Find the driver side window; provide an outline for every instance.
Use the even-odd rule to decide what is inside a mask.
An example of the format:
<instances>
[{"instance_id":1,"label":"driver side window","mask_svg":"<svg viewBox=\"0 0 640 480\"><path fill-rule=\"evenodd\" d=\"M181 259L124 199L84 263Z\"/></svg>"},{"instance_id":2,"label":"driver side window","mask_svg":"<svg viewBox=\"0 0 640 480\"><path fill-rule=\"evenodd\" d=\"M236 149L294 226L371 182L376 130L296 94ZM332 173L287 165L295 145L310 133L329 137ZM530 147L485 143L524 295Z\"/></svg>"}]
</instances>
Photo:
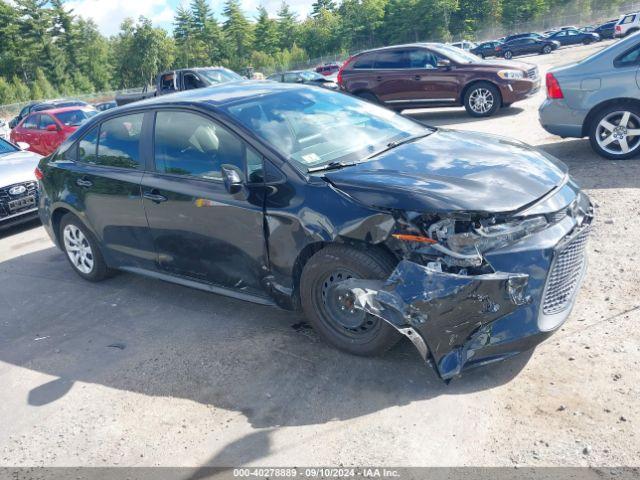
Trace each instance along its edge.
<instances>
[{"instance_id":1,"label":"driver side window","mask_svg":"<svg viewBox=\"0 0 640 480\"><path fill-rule=\"evenodd\" d=\"M209 180L222 180L221 169L223 165L235 167L244 176L246 159L251 155L251 159L255 163L255 156L252 151L241 139L224 127L201 115L189 112L171 111L159 111L156 115L154 139L154 155L156 172L162 173L193 176Z\"/></svg>"}]
</instances>

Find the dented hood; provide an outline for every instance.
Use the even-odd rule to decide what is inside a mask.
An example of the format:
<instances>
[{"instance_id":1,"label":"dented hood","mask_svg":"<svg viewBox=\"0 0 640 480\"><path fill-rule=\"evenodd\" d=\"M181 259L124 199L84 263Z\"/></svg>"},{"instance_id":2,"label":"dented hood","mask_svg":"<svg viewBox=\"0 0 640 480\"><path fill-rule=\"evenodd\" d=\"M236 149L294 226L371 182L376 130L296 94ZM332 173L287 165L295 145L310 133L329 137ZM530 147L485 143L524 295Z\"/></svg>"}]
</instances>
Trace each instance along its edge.
<instances>
[{"instance_id":1,"label":"dented hood","mask_svg":"<svg viewBox=\"0 0 640 480\"><path fill-rule=\"evenodd\" d=\"M534 202L564 181L568 169L563 163L551 156L518 141L490 135L440 129L425 138L396 147L368 161L339 170L326 172L325 176L334 186L368 206L423 212L448 212L461 211L494 213L515 211Z\"/></svg>"}]
</instances>

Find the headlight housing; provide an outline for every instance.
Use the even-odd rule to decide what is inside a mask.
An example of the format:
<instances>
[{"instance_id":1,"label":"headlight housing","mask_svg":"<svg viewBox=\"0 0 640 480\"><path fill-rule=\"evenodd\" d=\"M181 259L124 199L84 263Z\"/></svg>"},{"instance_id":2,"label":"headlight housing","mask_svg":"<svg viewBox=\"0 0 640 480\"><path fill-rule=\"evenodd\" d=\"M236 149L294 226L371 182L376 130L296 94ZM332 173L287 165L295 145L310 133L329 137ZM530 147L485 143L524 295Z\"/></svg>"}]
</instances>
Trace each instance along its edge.
<instances>
[{"instance_id":1,"label":"headlight housing","mask_svg":"<svg viewBox=\"0 0 640 480\"><path fill-rule=\"evenodd\" d=\"M505 80L517 80L524 79L525 75L523 71L517 70L501 70L497 72L497 75L501 78Z\"/></svg>"}]
</instances>

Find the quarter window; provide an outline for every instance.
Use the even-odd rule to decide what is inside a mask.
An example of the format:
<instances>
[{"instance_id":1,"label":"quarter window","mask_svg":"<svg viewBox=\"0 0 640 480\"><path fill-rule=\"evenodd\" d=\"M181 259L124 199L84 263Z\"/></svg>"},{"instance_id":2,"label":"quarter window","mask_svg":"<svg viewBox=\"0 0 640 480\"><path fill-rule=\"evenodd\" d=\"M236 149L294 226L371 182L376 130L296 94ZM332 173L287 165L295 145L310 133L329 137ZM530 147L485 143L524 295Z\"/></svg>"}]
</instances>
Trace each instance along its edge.
<instances>
[{"instance_id":1,"label":"quarter window","mask_svg":"<svg viewBox=\"0 0 640 480\"><path fill-rule=\"evenodd\" d=\"M633 23L635 20L635 15L629 15L625 17L621 23L622 24L626 24Z\"/></svg>"},{"instance_id":2,"label":"quarter window","mask_svg":"<svg viewBox=\"0 0 640 480\"><path fill-rule=\"evenodd\" d=\"M640 44L628 51L623 54L615 60L614 65L617 67L621 67L638 65L640 62Z\"/></svg>"},{"instance_id":3,"label":"quarter window","mask_svg":"<svg viewBox=\"0 0 640 480\"><path fill-rule=\"evenodd\" d=\"M144 115L143 113L123 116L119 117L103 122L100 128L97 157L94 163L99 165L124 168L137 169L140 164L140 155L139 151L140 137Z\"/></svg>"},{"instance_id":4,"label":"quarter window","mask_svg":"<svg viewBox=\"0 0 640 480\"><path fill-rule=\"evenodd\" d=\"M154 140L154 154L156 170L161 173L196 176L201 178L218 180L222 178L221 169L222 165L232 165L244 173L247 148L241 140L227 129L200 115L186 112L168 111L159 111L156 116Z\"/></svg>"},{"instance_id":5,"label":"quarter window","mask_svg":"<svg viewBox=\"0 0 640 480\"><path fill-rule=\"evenodd\" d=\"M408 68L409 64L407 52L404 50L396 50L394 51L382 51L378 52L375 63L375 69L401 69Z\"/></svg>"}]
</instances>

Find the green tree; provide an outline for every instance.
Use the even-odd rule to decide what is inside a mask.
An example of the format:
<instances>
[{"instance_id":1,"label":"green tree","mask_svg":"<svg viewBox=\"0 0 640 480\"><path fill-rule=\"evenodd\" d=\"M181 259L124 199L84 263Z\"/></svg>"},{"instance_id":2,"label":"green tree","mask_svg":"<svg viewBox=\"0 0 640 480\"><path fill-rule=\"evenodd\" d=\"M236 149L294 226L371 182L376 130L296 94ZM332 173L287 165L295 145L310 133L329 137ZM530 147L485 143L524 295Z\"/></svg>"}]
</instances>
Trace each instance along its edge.
<instances>
[{"instance_id":1,"label":"green tree","mask_svg":"<svg viewBox=\"0 0 640 480\"><path fill-rule=\"evenodd\" d=\"M335 0L315 0L312 5L312 9L311 16L316 17L324 10L330 11L334 11L336 7Z\"/></svg>"},{"instance_id":2,"label":"green tree","mask_svg":"<svg viewBox=\"0 0 640 480\"><path fill-rule=\"evenodd\" d=\"M258 16L255 28L255 34L254 49L265 54L272 55L278 50L279 46L278 31L276 21L270 18L266 9L263 5L258 8ZM256 63L252 61L254 68Z\"/></svg>"},{"instance_id":3,"label":"green tree","mask_svg":"<svg viewBox=\"0 0 640 480\"><path fill-rule=\"evenodd\" d=\"M239 0L226 0L224 11L225 20L223 26L223 31L228 44L228 50L227 52L230 65L235 68L242 68L250 56L254 38L253 31L253 26L245 16L241 9Z\"/></svg>"},{"instance_id":4,"label":"green tree","mask_svg":"<svg viewBox=\"0 0 640 480\"><path fill-rule=\"evenodd\" d=\"M281 49L291 49L296 44L298 37L299 27L295 13L291 9L289 5L283 0L277 14L276 24L280 50Z\"/></svg>"}]
</instances>

